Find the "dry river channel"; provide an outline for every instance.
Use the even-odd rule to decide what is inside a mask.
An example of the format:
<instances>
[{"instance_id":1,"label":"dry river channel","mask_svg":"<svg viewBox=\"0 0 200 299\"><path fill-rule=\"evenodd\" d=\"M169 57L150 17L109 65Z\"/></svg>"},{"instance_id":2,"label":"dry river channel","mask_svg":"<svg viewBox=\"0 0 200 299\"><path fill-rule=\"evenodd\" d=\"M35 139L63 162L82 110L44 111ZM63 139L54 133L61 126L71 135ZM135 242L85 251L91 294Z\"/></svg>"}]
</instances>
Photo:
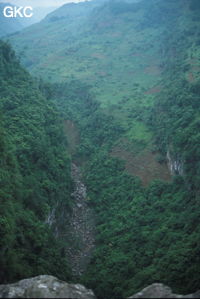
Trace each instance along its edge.
<instances>
[{"instance_id":1,"label":"dry river channel","mask_svg":"<svg viewBox=\"0 0 200 299\"><path fill-rule=\"evenodd\" d=\"M86 187L82 181L82 177L81 172L78 166L72 163L71 169L71 173L74 184L74 192L72 193L73 203L72 212L70 220L69 228L69 234L70 246L66 249L68 258L72 271L73 276L81 276L86 269L88 264L90 261L95 244L94 232L95 228L94 218L94 214L91 208L88 206L87 193Z\"/></svg>"}]
</instances>

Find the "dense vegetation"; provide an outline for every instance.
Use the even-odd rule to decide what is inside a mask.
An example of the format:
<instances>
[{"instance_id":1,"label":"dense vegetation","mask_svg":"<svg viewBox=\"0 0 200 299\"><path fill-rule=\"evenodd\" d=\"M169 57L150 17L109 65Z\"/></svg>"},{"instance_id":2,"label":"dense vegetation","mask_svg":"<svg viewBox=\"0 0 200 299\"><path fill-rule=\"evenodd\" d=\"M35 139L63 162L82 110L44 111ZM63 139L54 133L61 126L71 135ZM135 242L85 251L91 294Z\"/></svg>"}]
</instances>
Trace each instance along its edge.
<instances>
[{"instance_id":1,"label":"dense vegetation","mask_svg":"<svg viewBox=\"0 0 200 299\"><path fill-rule=\"evenodd\" d=\"M200 110L199 102L200 80L200 66L199 62L200 48L200 34L199 23L197 18L200 8L196 1L190 1L187 24L171 32L167 32L164 39L164 55L163 62L165 66L165 71L163 75L163 88L156 100L152 111L151 124L155 133L156 142L159 149L165 156L167 151L171 152L174 159L180 163L187 187L196 193L199 188L200 177L199 176L200 171L199 164L199 134ZM173 38L170 37L173 32ZM178 52L174 49L179 49Z\"/></svg>"},{"instance_id":2,"label":"dense vegetation","mask_svg":"<svg viewBox=\"0 0 200 299\"><path fill-rule=\"evenodd\" d=\"M199 272L199 249L200 244L198 220L199 216L198 179L198 121L199 115L198 98L198 81L190 82L186 79L193 66L188 65L188 56L195 56L198 50L198 29L194 14L193 19L187 23L187 29L182 27L178 30L173 31L174 37L170 38L172 28L179 21L175 20L173 25L168 20L165 34L162 38L163 45L160 49L164 70L162 84L162 88L151 109L142 109L134 101L130 115L141 118L153 130L155 137L155 145L162 155L161 161L166 160L166 152L169 150L174 160L181 161L185 176L180 176L178 172L172 183L166 183L159 181L152 183L148 188L144 189L139 180L129 176L125 171L124 164L112 158L109 153L112 147L118 139L125 134L128 126L124 126L124 120L118 121L110 117L105 117L103 111L93 97L87 94L87 88L77 83L70 102L66 95L75 83L73 82L65 88L62 86L62 95L57 96L59 107L66 112L65 117L69 117L74 120L80 130L81 140L77 157L90 160L84 167L85 179L88 189L89 202L96 212L97 218L97 247L90 265L81 281L94 289L99 298L111 298L128 296L145 286L156 281L161 281L173 287L174 291L186 293L198 289ZM135 97L141 96L141 92L135 88ZM186 56L193 41L192 53ZM176 55L173 49L177 47L181 50ZM194 75L198 79L197 71ZM185 12L190 15L190 10ZM117 108L123 109L122 105ZM154 21L152 26L156 26ZM106 137L109 132L109 138Z\"/></svg>"},{"instance_id":3,"label":"dense vegetation","mask_svg":"<svg viewBox=\"0 0 200 299\"><path fill-rule=\"evenodd\" d=\"M1 283L44 273L54 274L59 277L64 278L69 277L69 268L62 250L63 246L59 240L55 238L45 222L49 213L56 204L59 208L69 210L71 186L69 160L66 153L66 144L62 129L62 123L53 104L44 98L30 76L19 64L12 49L6 43L0 42L0 64L1 134L0 145L1 149L0 160L1 165L0 176L1 228L0 233L0 277Z\"/></svg>"},{"instance_id":4,"label":"dense vegetation","mask_svg":"<svg viewBox=\"0 0 200 299\"><path fill-rule=\"evenodd\" d=\"M1 67L3 71L1 90L2 104L1 130L2 174L3 181L2 188L3 219L2 256L6 256L3 270L6 274L6 281L21 277L26 266L27 277L40 272L52 273L66 280L70 274L57 272L66 269L62 265L62 245L51 241L53 237L43 222L49 211L55 204L55 200L69 209L70 180L69 175L69 161L64 153L65 146L59 115L65 120L71 120L79 130L80 140L72 159L81 165L88 192L88 201L96 215L96 248L89 267L80 280L95 291L99 298L117 298L128 296L153 282L162 282L172 287L175 292L189 293L199 288L200 266L199 184L200 180L199 148L200 138L199 131L200 123L199 100L200 82L199 1L149 0L136 4L119 1L106 3L101 7L95 4L91 15L89 3L82 4L76 12L76 5L72 5L68 15L66 6L47 17L43 22L12 38L13 45L23 57L23 62L34 74L45 75L47 79L58 83L34 83L28 74L20 68L12 52L5 44L1 45L2 53ZM158 162L165 164L168 155L171 164L180 164L171 182L158 180L145 187L139 177L128 175L125 162L112 156L112 148L128 139L129 151L135 156L146 150L159 153ZM35 262L39 250L41 259ZM40 244L30 249L40 239Z\"/></svg>"},{"instance_id":5,"label":"dense vegetation","mask_svg":"<svg viewBox=\"0 0 200 299\"><path fill-rule=\"evenodd\" d=\"M131 176L126 173L123 162L111 157L110 150L117 139L125 133L117 122L113 119L104 115L99 105L89 93L89 89L76 81L68 85L54 86L52 97L57 99L56 103L62 111L64 117L69 116L80 130L81 140L76 153L73 158L84 163L82 168L85 176L85 181L88 188L88 201L96 213L97 222L96 248L93 258L87 270L80 281L93 289L99 298L120 298L130 295L145 286L157 280L172 286L176 292L190 292L198 288L199 272L199 236L200 228L198 221L200 214L198 207L199 199L195 189L193 194L181 176L176 176L172 183L157 181L153 182L148 188L144 189L139 179Z\"/></svg>"}]
</instances>

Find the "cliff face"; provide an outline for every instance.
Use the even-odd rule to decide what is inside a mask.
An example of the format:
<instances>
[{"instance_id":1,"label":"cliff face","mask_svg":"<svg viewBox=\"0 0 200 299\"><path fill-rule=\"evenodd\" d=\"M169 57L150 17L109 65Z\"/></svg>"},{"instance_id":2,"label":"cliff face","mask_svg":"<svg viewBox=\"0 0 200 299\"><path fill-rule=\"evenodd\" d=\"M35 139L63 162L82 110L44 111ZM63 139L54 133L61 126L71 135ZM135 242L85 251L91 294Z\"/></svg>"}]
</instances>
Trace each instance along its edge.
<instances>
[{"instance_id":1,"label":"cliff face","mask_svg":"<svg viewBox=\"0 0 200 299\"><path fill-rule=\"evenodd\" d=\"M168 149L167 153L167 157L168 167L170 171L171 175L183 175L183 163L178 155L172 155L170 151Z\"/></svg>"}]
</instances>

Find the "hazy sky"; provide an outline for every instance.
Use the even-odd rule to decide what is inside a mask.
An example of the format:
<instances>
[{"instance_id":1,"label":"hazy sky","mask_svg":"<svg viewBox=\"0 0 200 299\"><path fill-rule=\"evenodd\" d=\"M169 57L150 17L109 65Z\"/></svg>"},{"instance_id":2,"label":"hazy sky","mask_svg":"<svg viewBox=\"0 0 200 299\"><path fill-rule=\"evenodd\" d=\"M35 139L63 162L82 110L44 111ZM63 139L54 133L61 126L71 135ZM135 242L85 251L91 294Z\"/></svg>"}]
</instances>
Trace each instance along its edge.
<instances>
[{"instance_id":1,"label":"hazy sky","mask_svg":"<svg viewBox=\"0 0 200 299\"><path fill-rule=\"evenodd\" d=\"M30 6L34 7L49 6L60 6L66 3L72 2L76 2L76 3L84 1L87 1L85 0L0 0L0 2L4 2L13 4L19 6Z\"/></svg>"}]
</instances>

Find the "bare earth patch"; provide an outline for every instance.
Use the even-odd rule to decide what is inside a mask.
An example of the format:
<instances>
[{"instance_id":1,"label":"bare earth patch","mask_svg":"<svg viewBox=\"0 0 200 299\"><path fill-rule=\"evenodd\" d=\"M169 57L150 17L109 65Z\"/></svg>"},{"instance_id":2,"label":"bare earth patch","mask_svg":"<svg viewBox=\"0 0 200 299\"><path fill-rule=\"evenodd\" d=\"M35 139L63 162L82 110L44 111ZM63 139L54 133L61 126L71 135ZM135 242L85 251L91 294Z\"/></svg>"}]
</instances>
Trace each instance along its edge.
<instances>
[{"instance_id":1,"label":"bare earth patch","mask_svg":"<svg viewBox=\"0 0 200 299\"><path fill-rule=\"evenodd\" d=\"M188 80L190 83L194 83L195 81L195 80L194 76L192 72L189 72L188 75Z\"/></svg>"},{"instance_id":2,"label":"bare earth patch","mask_svg":"<svg viewBox=\"0 0 200 299\"><path fill-rule=\"evenodd\" d=\"M152 94L159 93L161 90L162 89L161 86L156 86L154 87L149 89L144 93L147 94Z\"/></svg>"},{"instance_id":3,"label":"bare earth patch","mask_svg":"<svg viewBox=\"0 0 200 299\"><path fill-rule=\"evenodd\" d=\"M78 129L74 123L70 120L65 120L64 123L64 131L67 137L68 143L69 152L72 154L75 153L76 147L79 143L80 138Z\"/></svg>"},{"instance_id":4,"label":"bare earth patch","mask_svg":"<svg viewBox=\"0 0 200 299\"><path fill-rule=\"evenodd\" d=\"M161 74L161 68L160 67L155 65L151 65L151 66L146 67L144 71L146 74L150 74L157 75Z\"/></svg>"},{"instance_id":5,"label":"bare earth patch","mask_svg":"<svg viewBox=\"0 0 200 299\"><path fill-rule=\"evenodd\" d=\"M106 57L104 54L100 53L99 53L95 52L97 53L92 53L91 56L92 57L100 59L105 59Z\"/></svg>"},{"instance_id":6,"label":"bare earth patch","mask_svg":"<svg viewBox=\"0 0 200 299\"><path fill-rule=\"evenodd\" d=\"M171 176L168 168L166 164L160 164L160 163L156 161L156 155L151 152L150 150L146 149L142 151L142 152L138 154L134 154L127 150L123 148L123 145L121 146L118 145L112 149L111 156L119 158L125 161L125 167L128 173L132 175L140 177L141 181L144 186L148 186L151 181L155 179L161 179L159 180L169 181L171 180Z\"/></svg>"}]
</instances>

